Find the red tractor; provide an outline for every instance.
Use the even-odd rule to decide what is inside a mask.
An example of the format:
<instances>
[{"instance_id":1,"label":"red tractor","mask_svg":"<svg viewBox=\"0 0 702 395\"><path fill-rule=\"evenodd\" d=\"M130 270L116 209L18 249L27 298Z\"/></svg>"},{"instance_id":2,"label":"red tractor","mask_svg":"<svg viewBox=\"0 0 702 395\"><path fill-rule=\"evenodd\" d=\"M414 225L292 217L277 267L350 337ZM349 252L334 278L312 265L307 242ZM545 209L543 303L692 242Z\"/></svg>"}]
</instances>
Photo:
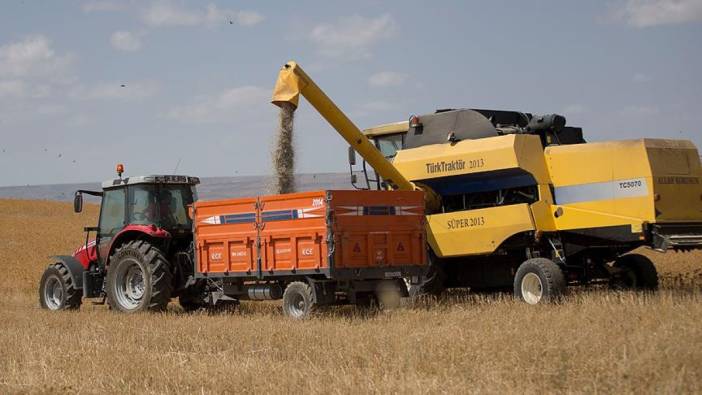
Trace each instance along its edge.
<instances>
[{"instance_id":1,"label":"red tractor","mask_svg":"<svg viewBox=\"0 0 702 395\"><path fill-rule=\"evenodd\" d=\"M80 307L82 298L101 298L102 303L107 302L111 308L124 312L165 309L171 298L178 297L181 304L186 310L198 307L203 304L202 293L194 294L200 287L193 283L192 244L193 240L192 221L188 214L188 208L196 199L196 189L199 179L195 177L172 175L128 177L122 178L123 167L118 165L119 178L103 182L101 192L80 190L76 192L74 200L74 212L82 212L84 194L102 197L98 227L86 227L86 243L71 256L54 256L52 262L42 276L39 289L41 307L52 310L75 309ZM90 233L95 231L95 239L90 239Z\"/></svg>"}]
</instances>

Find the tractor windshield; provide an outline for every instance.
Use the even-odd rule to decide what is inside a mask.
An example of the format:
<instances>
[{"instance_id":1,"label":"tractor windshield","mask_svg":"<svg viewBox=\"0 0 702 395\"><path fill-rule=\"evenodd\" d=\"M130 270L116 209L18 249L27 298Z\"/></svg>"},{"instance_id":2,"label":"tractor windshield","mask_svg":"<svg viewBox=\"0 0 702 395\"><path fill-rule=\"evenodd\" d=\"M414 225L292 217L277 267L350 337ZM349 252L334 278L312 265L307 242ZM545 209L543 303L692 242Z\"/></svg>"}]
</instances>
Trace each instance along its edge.
<instances>
[{"instance_id":1,"label":"tractor windshield","mask_svg":"<svg viewBox=\"0 0 702 395\"><path fill-rule=\"evenodd\" d=\"M131 224L153 224L166 229L185 228L189 229L192 225L187 213L187 206L193 203L194 197L190 185L152 184L137 184L128 187L128 216Z\"/></svg>"}]
</instances>

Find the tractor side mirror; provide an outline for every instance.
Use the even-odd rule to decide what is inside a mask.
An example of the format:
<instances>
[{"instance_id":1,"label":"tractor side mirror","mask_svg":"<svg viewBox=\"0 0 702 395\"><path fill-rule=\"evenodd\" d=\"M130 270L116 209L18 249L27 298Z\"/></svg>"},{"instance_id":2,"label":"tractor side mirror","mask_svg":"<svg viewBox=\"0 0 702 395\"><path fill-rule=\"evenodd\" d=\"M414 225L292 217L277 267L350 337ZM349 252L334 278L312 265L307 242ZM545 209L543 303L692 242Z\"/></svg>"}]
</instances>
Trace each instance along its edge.
<instances>
[{"instance_id":1,"label":"tractor side mirror","mask_svg":"<svg viewBox=\"0 0 702 395\"><path fill-rule=\"evenodd\" d=\"M74 213L78 213L82 212L83 206L83 198L82 193L78 192L76 192L74 198Z\"/></svg>"},{"instance_id":2,"label":"tractor side mirror","mask_svg":"<svg viewBox=\"0 0 702 395\"><path fill-rule=\"evenodd\" d=\"M356 152L353 147L349 146L348 149L348 161L351 166L356 165Z\"/></svg>"}]
</instances>

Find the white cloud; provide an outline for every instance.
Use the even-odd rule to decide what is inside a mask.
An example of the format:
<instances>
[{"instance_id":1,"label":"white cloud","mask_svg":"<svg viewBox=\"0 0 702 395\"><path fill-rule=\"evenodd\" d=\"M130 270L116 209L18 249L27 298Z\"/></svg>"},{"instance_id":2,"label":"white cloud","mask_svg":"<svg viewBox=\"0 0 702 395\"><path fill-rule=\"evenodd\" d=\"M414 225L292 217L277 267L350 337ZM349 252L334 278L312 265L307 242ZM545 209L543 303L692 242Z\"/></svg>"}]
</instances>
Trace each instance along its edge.
<instances>
[{"instance_id":1,"label":"white cloud","mask_svg":"<svg viewBox=\"0 0 702 395\"><path fill-rule=\"evenodd\" d=\"M372 74L369 79L369 85L376 87L386 87L399 86L403 84L408 79L408 74L396 72L388 71Z\"/></svg>"},{"instance_id":2,"label":"white cloud","mask_svg":"<svg viewBox=\"0 0 702 395\"><path fill-rule=\"evenodd\" d=\"M142 44L139 35L126 31L116 31L111 35L110 40L111 45L116 49L123 51L136 51L142 48Z\"/></svg>"},{"instance_id":3,"label":"white cloud","mask_svg":"<svg viewBox=\"0 0 702 395\"><path fill-rule=\"evenodd\" d=\"M254 86L243 86L226 90L217 94L199 97L192 103L187 105L174 108L167 112L165 116L176 120L200 123L206 123L226 121L234 121L236 114L249 115L254 112L259 108L267 108L272 106L269 103L272 90Z\"/></svg>"},{"instance_id":4,"label":"white cloud","mask_svg":"<svg viewBox=\"0 0 702 395\"><path fill-rule=\"evenodd\" d=\"M137 81L124 83L116 82L104 82L89 86L79 86L75 88L69 93L69 97L79 100L119 100L128 101L139 100L153 96L158 92L158 85L152 81Z\"/></svg>"},{"instance_id":5,"label":"white cloud","mask_svg":"<svg viewBox=\"0 0 702 395\"><path fill-rule=\"evenodd\" d=\"M660 25L668 25L702 21L702 1L698 0L627 0L613 8L610 14L610 18L616 21L622 21L631 26L642 28Z\"/></svg>"},{"instance_id":6,"label":"white cloud","mask_svg":"<svg viewBox=\"0 0 702 395\"><path fill-rule=\"evenodd\" d=\"M83 3L81 7L83 11L87 13L96 12L105 12L120 11L125 9L125 4L120 2L112 1L88 1Z\"/></svg>"},{"instance_id":7,"label":"white cloud","mask_svg":"<svg viewBox=\"0 0 702 395\"><path fill-rule=\"evenodd\" d=\"M320 52L326 56L351 60L371 57L371 49L379 42L393 36L397 30L396 21L388 14L373 18L366 18L357 15L341 18L335 23L328 23L315 26L309 34L309 38L317 47Z\"/></svg>"},{"instance_id":8,"label":"white cloud","mask_svg":"<svg viewBox=\"0 0 702 395\"><path fill-rule=\"evenodd\" d=\"M213 4L209 4L203 9L189 9L180 4L170 1L158 1L143 10L141 17L144 23L152 27L181 26L212 26L231 23L246 26L252 26L263 21L264 17L260 14L254 11L242 11L230 9L221 9Z\"/></svg>"},{"instance_id":9,"label":"white cloud","mask_svg":"<svg viewBox=\"0 0 702 395\"><path fill-rule=\"evenodd\" d=\"M47 77L58 78L61 74L65 73L72 62L72 56L68 55L58 56L52 48L49 39L41 35L27 37L21 41L0 46L0 77L6 77L10 76L19 77Z\"/></svg>"}]
</instances>

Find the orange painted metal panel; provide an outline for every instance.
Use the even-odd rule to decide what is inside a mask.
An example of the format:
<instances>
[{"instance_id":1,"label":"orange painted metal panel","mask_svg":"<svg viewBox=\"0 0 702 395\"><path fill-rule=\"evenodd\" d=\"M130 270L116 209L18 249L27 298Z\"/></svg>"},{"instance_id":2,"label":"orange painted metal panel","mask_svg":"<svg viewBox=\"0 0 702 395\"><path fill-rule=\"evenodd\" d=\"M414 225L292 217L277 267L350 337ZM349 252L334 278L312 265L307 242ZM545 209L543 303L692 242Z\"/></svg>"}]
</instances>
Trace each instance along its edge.
<instances>
[{"instance_id":1,"label":"orange painted metal panel","mask_svg":"<svg viewBox=\"0 0 702 395\"><path fill-rule=\"evenodd\" d=\"M257 223L257 199L252 198L211 201L200 201L195 203L194 210L195 215L194 222L198 271L204 273L222 273L231 272L252 273L256 271L256 261L257 257L256 242L258 236Z\"/></svg>"},{"instance_id":2,"label":"orange painted metal panel","mask_svg":"<svg viewBox=\"0 0 702 395\"><path fill-rule=\"evenodd\" d=\"M389 267L409 265L424 265L426 261L424 222L424 200L422 192L404 191L317 191L280 195L263 196L256 198L234 199L194 203L194 208L198 269L199 273L225 273L254 276L259 272L258 259L260 253L260 271L263 276L283 273L326 273L333 277L334 269L351 269Z\"/></svg>"},{"instance_id":3,"label":"orange painted metal panel","mask_svg":"<svg viewBox=\"0 0 702 395\"><path fill-rule=\"evenodd\" d=\"M334 214L334 233L336 241L335 268L387 267L409 265L425 265L426 259L424 220L424 200L423 193L415 191L331 191L331 203Z\"/></svg>"}]
</instances>

